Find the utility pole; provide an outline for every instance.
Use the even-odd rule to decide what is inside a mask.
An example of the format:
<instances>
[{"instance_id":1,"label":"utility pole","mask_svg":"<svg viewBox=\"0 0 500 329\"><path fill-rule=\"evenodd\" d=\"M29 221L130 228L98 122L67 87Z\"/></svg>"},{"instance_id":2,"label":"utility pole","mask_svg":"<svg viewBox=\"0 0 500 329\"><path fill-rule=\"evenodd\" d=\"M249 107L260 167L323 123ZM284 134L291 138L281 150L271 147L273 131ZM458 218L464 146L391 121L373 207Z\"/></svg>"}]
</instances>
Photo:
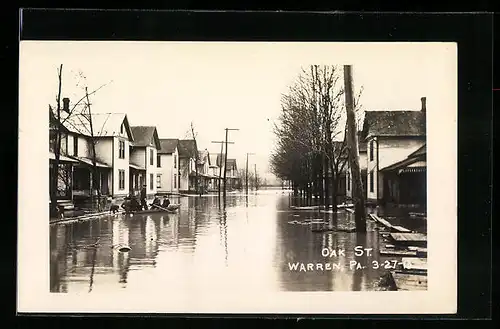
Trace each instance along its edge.
<instances>
[{"instance_id":1,"label":"utility pole","mask_svg":"<svg viewBox=\"0 0 500 329\"><path fill-rule=\"evenodd\" d=\"M218 187L218 191L219 197L221 192L221 187L222 169L222 165L223 147L226 141L212 141L211 143L221 144L220 156L219 160L221 160L217 164L219 167ZM234 142L227 142L227 144L234 144Z\"/></svg>"},{"instance_id":2,"label":"utility pole","mask_svg":"<svg viewBox=\"0 0 500 329\"><path fill-rule=\"evenodd\" d=\"M354 104L352 73L352 65L344 65L344 78L345 92L347 123L347 134L346 138L349 155L349 162L354 182L353 187L353 195L355 203L355 216L356 232L366 232L366 221L365 198L363 194L363 189L359 161L359 157L356 122Z\"/></svg>"},{"instance_id":3,"label":"utility pole","mask_svg":"<svg viewBox=\"0 0 500 329\"><path fill-rule=\"evenodd\" d=\"M247 153L246 156L246 168L245 175L246 191L247 196L248 194L248 156L250 155L254 155L254 153Z\"/></svg>"},{"instance_id":4,"label":"utility pole","mask_svg":"<svg viewBox=\"0 0 500 329\"><path fill-rule=\"evenodd\" d=\"M229 128L225 128L225 151L224 168L224 172L223 181L224 185L223 196L225 200L226 194L226 178L227 166L228 144L228 133L230 130L233 131L237 131L240 129Z\"/></svg>"}]
</instances>

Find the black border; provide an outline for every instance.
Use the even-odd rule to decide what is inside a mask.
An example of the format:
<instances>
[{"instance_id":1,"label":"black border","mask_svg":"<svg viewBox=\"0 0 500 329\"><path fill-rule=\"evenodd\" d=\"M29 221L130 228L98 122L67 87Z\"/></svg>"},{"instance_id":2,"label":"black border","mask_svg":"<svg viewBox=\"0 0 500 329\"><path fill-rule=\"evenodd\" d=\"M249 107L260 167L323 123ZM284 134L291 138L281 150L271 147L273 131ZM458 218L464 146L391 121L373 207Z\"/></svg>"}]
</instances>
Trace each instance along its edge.
<instances>
[{"instance_id":1,"label":"black border","mask_svg":"<svg viewBox=\"0 0 500 329\"><path fill-rule=\"evenodd\" d=\"M30 10L22 11L20 40L129 40L212 41L412 41L458 42L459 99L458 202L459 224L459 267L458 314L454 316L409 315L400 318L491 318L491 235L492 133L492 59L493 15L489 13L460 14L348 13L276 12L143 11L61 10ZM346 318L338 315L274 315L262 314L257 316L267 318ZM348 314L347 318L388 318L388 316L373 315L355 316ZM164 317L181 316L213 316L215 315L171 314ZM230 317L248 317L248 315L228 315ZM23 314L30 317L39 316L43 314ZM109 317L125 315L102 314Z\"/></svg>"}]
</instances>

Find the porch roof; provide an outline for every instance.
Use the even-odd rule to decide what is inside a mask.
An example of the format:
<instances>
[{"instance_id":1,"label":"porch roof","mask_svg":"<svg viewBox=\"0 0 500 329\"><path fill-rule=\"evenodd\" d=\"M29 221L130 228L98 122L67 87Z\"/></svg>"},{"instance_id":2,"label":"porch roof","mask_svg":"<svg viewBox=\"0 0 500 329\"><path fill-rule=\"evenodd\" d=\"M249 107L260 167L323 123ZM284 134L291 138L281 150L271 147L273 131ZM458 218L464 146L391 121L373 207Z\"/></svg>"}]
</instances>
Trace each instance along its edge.
<instances>
[{"instance_id":1,"label":"porch roof","mask_svg":"<svg viewBox=\"0 0 500 329\"><path fill-rule=\"evenodd\" d=\"M398 171L398 173L407 172L416 172L421 171L426 168L426 158L415 157L413 158L408 158L394 164L381 169L381 171Z\"/></svg>"},{"instance_id":2,"label":"porch roof","mask_svg":"<svg viewBox=\"0 0 500 329\"><path fill-rule=\"evenodd\" d=\"M77 160L78 160L78 162L91 166L93 166L93 163L91 159L82 157L72 157ZM98 161L96 161L96 165L97 167L106 168L112 168L109 165Z\"/></svg>"},{"instance_id":3,"label":"porch roof","mask_svg":"<svg viewBox=\"0 0 500 329\"><path fill-rule=\"evenodd\" d=\"M144 171L147 170L143 167L130 163L129 166L129 167L137 170L142 170Z\"/></svg>"},{"instance_id":4,"label":"porch roof","mask_svg":"<svg viewBox=\"0 0 500 329\"><path fill-rule=\"evenodd\" d=\"M78 161L74 159L61 155L60 154L59 161L64 162L78 163ZM55 154L53 152L49 152L49 159L51 160L55 160Z\"/></svg>"}]
</instances>

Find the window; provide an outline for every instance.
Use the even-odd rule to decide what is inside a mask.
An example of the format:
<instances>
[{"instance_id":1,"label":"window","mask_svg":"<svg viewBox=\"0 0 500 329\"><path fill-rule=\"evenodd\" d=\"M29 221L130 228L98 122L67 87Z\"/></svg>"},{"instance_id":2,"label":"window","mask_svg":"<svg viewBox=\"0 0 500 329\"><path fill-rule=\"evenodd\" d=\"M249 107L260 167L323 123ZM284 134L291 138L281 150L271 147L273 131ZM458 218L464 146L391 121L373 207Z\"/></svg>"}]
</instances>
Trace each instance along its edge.
<instances>
[{"instance_id":1,"label":"window","mask_svg":"<svg viewBox=\"0 0 500 329\"><path fill-rule=\"evenodd\" d=\"M372 144L374 144L373 140L371 141L370 142L370 161L373 161L374 155L373 157L374 149L373 151L374 145Z\"/></svg>"},{"instance_id":2,"label":"window","mask_svg":"<svg viewBox=\"0 0 500 329\"><path fill-rule=\"evenodd\" d=\"M161 155L157 155L157 167L160 168L161 166Z\"/></svg>"},{"instance_id":3,"label":"window","mask_svg":"<svg viewBox=\"0 0 500 329\"><path fill-rule=\"evenodd\" d=\"M154 165L154 153L152 149L150 151L150 165Z\"/></svg>"},{"instance_id":4,"label":"window","mask_svg":"<svg viewBox=\"0 0 500 329\"><path fill-rule=\"evenodd\" d=\"M73 153L74 156L78 156L78 136L74 136L73 141L74 139L73 148L74 146Z\"/></svg>"},{"instance_id":5,"label":"window","mask_svg":"<svg viewBox=\"0 0 500 329\"><path fill-rule=\"evenodd\" d=\"M157 188L161 188L161 174L157 174Z\"/></svg>"},{"instance_id":6,"label":"window","mask_svg":"<svg viewBox=\"0 0 500 329\"><path fill-rule=\"evenodd\" d=\"M136 174L135 177L135 183L134 181L135 185L134 184L135 188L135 189L139 189L139 175Z\"/></svg>"},{"instance_id":7,"label":"window","mask_svg":"<svg viewBox=\"0 0 500 329\"><path fill-rule=\"evenodd\" d=\"M154 186L153 183L154 179L154 175L152 174L150 174L150 185L149 183L150 190L153 190Z\"/></svg>"},{"instance_id":8,"label":"window","mask_svg":"<svg viewBox=\"0 0 500 329\"><path fill-rule=\"evenodd\" d=\"M177 174L174 174L174 178L173 185L174 188L177 188Z\"/></svg>"},{"instance_id":9,"label":"window","mask_svg":"<svg viewBox=\"0 0 500 329\"><path fill-rule=\"evenodd\" d=\"M125 171L123 170L119 170L119 188L120 190L124 190L125 188Z\"/></svg>"},{"instance_id":10,"label":"window","mask_svg":"<svg viewBox=\"0 0 500 329\"><path fill-rule=\"evenodd\" d=\"M174 154L174 168L177 168L177 156L178 155Z\"/></svg>"},{"instance_id":11,"label":"window","mask_svg":"<svg viewBox=\"0 0 500 329\"><path fill-rule=\"evenodd\" d=\"M372 170L369 174L369 188L371 193L375 192L374 191L374 181L373 172Z\"/></svg>"},{"instance_id":12,"label":"window","mask_svg":"<svg viewBox=\"0 0 500 329\"><path fill-rule=\"evenodd\" d=\"M123 134L124 132L124 125L123 122L120 128L120 133Z\"/></svg>"},{"instance_id":13,"label":"window","mask_svg":"<svg viewBox=\"0 0 500 329\"><path fill-rule=\"evenodd\" d=\"M351 180L350 174L348 171L347 176L347 190L350 190Z\"/></svg>"},{"instance_id":14,"label":"window","mask_svg":"<svg viewBox=\"0 0 500 329\"><path fill-rule=\"evenodd\" d=\"M125 159L125 142L123 140L119 140L119 158L121 159Z\"/></svg>"}]
</instances>

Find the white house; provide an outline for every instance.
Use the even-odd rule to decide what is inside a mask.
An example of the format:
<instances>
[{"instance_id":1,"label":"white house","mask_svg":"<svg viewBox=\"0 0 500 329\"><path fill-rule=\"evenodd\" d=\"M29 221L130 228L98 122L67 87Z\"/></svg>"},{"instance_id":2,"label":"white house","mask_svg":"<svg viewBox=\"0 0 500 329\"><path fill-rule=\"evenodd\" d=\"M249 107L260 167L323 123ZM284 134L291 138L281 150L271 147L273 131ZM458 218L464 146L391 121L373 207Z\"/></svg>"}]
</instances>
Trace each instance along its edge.
<instances>
[{"instance_id":1,"label":"white house","mask_svg":"<svg viewBox=\"0 0 500 329\"><path fill-rule=\"evenodd\" d=\"M129 193L137 194L144 185L146 185L146 192L148 196L152 196L157 193L158 179L157 172L158 174L157 161L157 152L161 147L156 127L152 126L132 126L131 128L134 139L130 149L131 150L130 161L129 165L131 169L130 184L131 185Z\"/></svg>"},{"instance_id":2,"label":"white house","mask_svg":"<svg viewBox=\"0 0 500 329\"><path fill-rule=\"evenodd\" d=\"M358 131L358 140L359 162L363 187L366 196L367 182L367 144L362 137L362 131ZM345 175L346 183L345 182L346 190L346 196L348 199L352 199L353 189L353 181L352 174L348 160L346 166L346 177Z\"/></svg>"},{"instance_id":3,"label":"white house","mask_svg":"<svg viewBox=\"0 0 500 329\"><path fill-rule=\"evenodd\" d=\"M196 169L197 145L195 140L179 140L178 146L179 162L179 192L186 192L195 190Z\"/></svg>"},{"instance_id":4,"label":"white house","mask_svg":"<svg viewBox=\"0 0 500 329\"><path fill-rule=\"evenodd\" d=\"M367 144L367 200L373 202L382 201L387 201L385 197L389 188L388 183L383 174L384 169L400 161L405 159L412 153L416 151L424 145L426 141L426 101L424 96L421 100L422 104L422 108L417 111L366 111L363 128L363 137Z\"/></svg>"},{"instance_id":5,"label":"white house","mask_svg":"<svg viewBox=\"0 0 500 329\"><path fill-rule=\"evenodd\" d=\"M179 158L178 147L179 139L160 139L161 148L158 152L157 158L158 182L157 189L158 193L178 193L179 189Z\"/></svg>"},{"instance_id":6,"label":"white house","mask_svg":"<svg viewBox=\"0 0 500 329\"><path fill-rule=\"evenodd\" d=\"M95 187L98 186L102 196L122 197L128 193L129 156L128 147L134 138L125 113L93 113L91 118L86 114L77 113L69 115L66 109L62 115L62 122L66 132L61 143L62 153L79 162L73 167L72 180L72 194L75 199L85 199L89 197L92 189L96 195ZM95 146L95 155L99 176L92 177L93 151ZM63 109L69 108L69 99L65 99Z\"/></svg>"}]
</instances>

